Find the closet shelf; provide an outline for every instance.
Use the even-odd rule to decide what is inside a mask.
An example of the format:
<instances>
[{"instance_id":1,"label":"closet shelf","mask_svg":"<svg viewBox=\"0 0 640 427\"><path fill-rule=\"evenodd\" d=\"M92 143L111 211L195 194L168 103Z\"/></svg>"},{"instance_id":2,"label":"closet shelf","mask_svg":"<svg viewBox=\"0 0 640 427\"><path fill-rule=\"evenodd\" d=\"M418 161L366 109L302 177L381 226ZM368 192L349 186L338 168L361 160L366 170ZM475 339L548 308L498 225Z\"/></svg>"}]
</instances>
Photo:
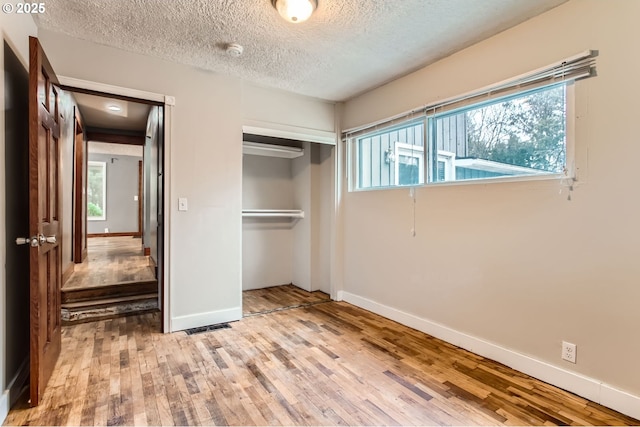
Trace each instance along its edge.
<instances>
[{"instance_id":1,"label":"closet shelf","mask_svg":"<svg viewBox=\"0 0 640 427\"><path fill-rule=\"evenodd\" d=\"M257 218L261 217L284 218L304 218L304 211L300 210L288 210L266 209L246 209L242 211L242 217L252 217Z\"/></svg>"},{"instance_id":2,"label":"closet shelf","mask_svg":"<svg viewBox=\"0 0 640 427\"><path fill-rule=\"evenodd\" d=\"M244 141L243 142L243 154L284 158L293 159L304 155L304 149L302 148L277 145Z\"/></svg>"}]
</instances>

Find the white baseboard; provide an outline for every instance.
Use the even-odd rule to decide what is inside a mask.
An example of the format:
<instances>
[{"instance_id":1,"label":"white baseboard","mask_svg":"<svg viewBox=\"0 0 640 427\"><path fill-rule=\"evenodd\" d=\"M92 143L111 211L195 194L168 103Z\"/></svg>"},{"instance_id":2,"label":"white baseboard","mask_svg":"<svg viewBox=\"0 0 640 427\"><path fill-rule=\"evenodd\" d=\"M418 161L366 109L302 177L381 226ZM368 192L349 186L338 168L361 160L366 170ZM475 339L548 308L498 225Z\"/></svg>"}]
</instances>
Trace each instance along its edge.
<instances>
[{"instance_id":1,"label":"white baseboard","mask_svg":"<svg viewBox=\"0 0 640 427\"><path fill-rule=\"evenodd\" d=\"M191 315L175 317L171 319L171 332L174 332L187 329L229 322L238 320L242 318L242 307L237 307L237 308L215 311L195 314Z\"/></svg>"},{"instance_id":2,"label":"white baseboard","mask_svg":"<svg viewBox=\"0 0 640 427\"><path fill-rule=\"evenodd\" d=\"M9 391L8 389L4 391L0 397L0 425L4 424L4 422L9 412L10 407L9 402Z\"/></svg>"},{"instance_id":3,"label":"white baseboard","mask_svg":"<svg viewBox=\"0 0 640 427\"><path fill-rule=\"evenodd\" d=\"M345 291L337 291L337 300L342 300L440 339L484 357L494 360L533 377L581 396L632 417L640 419L640 397L619 390L596 379L581 375L533 358L484 340L455 330L438 323L416 316Z\"/></svg>"}]
</instances>

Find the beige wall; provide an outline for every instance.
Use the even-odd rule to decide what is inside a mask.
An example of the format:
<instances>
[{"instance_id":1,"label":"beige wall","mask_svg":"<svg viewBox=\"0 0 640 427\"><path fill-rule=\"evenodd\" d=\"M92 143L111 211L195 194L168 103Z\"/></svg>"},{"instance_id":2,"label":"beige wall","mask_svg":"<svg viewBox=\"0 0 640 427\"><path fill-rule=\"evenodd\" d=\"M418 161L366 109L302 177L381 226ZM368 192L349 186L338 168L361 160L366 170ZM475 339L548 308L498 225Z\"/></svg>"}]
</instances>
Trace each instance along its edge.
<instances>
[{"instance_id":1,"label":"beige wall","mask_svg":"<svg viewBox=\"0 0 640 427\"><path fill-rule=\"evenodd\" d=\"M172 135L171 150L166 154L170 159L170 212L170 287L169 292L172 329L178 329L236 319L241 316L242 225L241 220L242 182L242 124L248 120L262 123L294 126L313 132L334 131L333 104L245 84L236 78L224 77L193 68L84 41L42 30L39 36L53 66L59 75L173 96L176 102L171 115ZM177 197L187 197L189 211L177 212Z\"/></svg>"},{"instance_id":2,"label":"beige wall","mask_svg":"<svg viewBox=\"0 0 640 427\"><path fill-rule=\"evenodd\" d=\"M311 262L310 267L311 291L321 290L327 294L331 294L331 280L332 226L332 221L334 214L334 178L335 146L323 144L310 144L311 152L310 164L311 168L311 216L310 253Z\"/></svg>"},{"instance_id":3,"label":"beige wall","mask_svg":"<svg viewBox=\"0 0 640 427\"><path fill-rule=\"evenodd\" d=\"M344 293L355 295L578 374L639 396L640 392L640 341L638 337L640 289L640 201L635 172L640 153L637 124L640 111L635 80L640 73L640 58L633 43L640 38L640 2L575 0L405 77L345 103L344 129L381 119L429 103L488 85L589 49L599 50L597 77L575 84L575 143L579 182L569 203L557 180L425 187L417 189L416 223L417 237L411 237L412 205L407 189L361 192L344 194ZM560 360L561 341L577 343L577 365Z\"/></svg>"}]
</instances>

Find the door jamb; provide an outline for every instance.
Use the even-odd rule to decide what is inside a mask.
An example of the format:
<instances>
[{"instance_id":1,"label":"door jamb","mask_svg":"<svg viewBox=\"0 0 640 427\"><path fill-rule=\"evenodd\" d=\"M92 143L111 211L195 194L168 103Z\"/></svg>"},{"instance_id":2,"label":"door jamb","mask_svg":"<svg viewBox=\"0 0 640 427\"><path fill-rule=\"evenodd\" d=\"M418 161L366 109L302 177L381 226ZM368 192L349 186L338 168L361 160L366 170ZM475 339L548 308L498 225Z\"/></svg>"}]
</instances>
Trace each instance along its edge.
<instances>
[{"instance_id":1,"label":"door jamb","mask_svg":"<svg viewBox=\"0 0 640 427\"><path fill-rule=\"evenodd\" d=\"M74 106L74 121L73 164L73 184L74 188L73 203L72 249L73 261L74 265L83 262L87 256L86 235L86 209L82 206L84 199L82 192L86 177L86 162L87 157L86 142L84 138L83 126L81 120L79 112ZM82 134L81 141L81 147L78 147L78 136Z\"/></svg>"},{"instance_id":2,"label":"door jamb","mask_svg":"<svg viewBox=\"0 0 640 427\"><path fill-rule=\"evenodd\" d=\"M164 177L163 242L164 251L163 255L162 294L162 331L166 333L171 332L171 315L170 281L171 273L170 257L171 203L171 144L173 109L175 105L175 98L171 96L101 83L64 76L58 76L59 83L63 86L99 92L107 94L134 98L161 103L164 107L164 166L163 171Z\"/></svg>"}]
</instances>

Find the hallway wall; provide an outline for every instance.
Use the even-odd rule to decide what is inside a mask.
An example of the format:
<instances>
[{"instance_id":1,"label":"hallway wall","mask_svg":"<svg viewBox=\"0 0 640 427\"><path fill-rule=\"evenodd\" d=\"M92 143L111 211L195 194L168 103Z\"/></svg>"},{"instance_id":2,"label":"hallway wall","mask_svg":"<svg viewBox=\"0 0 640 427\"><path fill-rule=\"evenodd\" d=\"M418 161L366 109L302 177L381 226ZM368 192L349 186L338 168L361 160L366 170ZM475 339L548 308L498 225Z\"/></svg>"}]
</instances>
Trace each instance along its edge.
<instances>
[{"instance_id":1,"label":"hallway wall","mask_svg":"<svg viewBox=\"0 0 640 427\"><path fill-rule=\"evenodd\" d=\"M106 228L109 233L128 232L138 232L138 201L133 198L138 195L138 163L143 157L92 153L89 149L89 161L106 162L106 220L88 220L88 234L105 233Z\"/></svg>"}]
</instances>

